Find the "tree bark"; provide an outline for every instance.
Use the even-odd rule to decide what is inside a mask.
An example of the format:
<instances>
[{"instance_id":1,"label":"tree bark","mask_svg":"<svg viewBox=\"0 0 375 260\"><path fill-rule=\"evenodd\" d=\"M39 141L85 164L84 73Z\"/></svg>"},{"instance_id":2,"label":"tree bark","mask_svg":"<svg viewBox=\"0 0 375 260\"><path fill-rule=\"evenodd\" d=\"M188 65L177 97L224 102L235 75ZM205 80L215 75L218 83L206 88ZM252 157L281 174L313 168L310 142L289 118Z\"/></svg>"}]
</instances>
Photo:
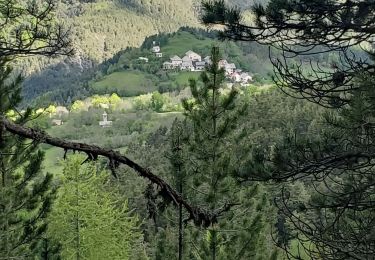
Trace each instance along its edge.
<instances>
[{"instance_id":1,"label":"tree bark","mask_svg":"<svg viewBox=\"0 0 375 260\"><path fill-rule=\"evenodd\" d=\"M178 248L179 254L179 258L177 259L182 260L183 258L183 220L183 207L181 203L179 205L179 238L178 236L179 244ZM181 169L179 169L180 178L179 183L179 191L182 197L183 193L183 190L182 192L183 187L181 186L183 186L181 178Z\"/></svg>"}]
</instances>

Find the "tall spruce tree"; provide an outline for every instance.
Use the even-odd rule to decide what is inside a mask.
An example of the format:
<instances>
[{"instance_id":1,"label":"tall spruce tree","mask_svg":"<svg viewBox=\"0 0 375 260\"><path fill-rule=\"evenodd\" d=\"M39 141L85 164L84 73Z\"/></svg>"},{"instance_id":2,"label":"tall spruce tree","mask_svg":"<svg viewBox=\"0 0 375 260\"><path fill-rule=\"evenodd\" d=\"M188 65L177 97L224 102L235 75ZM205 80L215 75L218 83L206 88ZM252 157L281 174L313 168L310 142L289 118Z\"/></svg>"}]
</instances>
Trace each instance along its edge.
<instances>
[{"instance_id":1,"label":"tall spruce tree","mask_svg":"<svg viewBox=\"0 0 375 260\"><path fill-rule=\"evenodd\" d=\"M38 255L38 244L44 238L47 227L46 217L50 210L55 191L51 185L52 175L42 173L42 162L45 154L38 149L36 140L31 142L5 131L0 124L0 178L1 182L0 197L0 257L9 259L13 258L22 259L32 258L33 255ZM12 70L7 64L6 60L0 61L0 116L5 118L10 111L17 111L16 105L21 101L20 92L21 77L12 80L11 74ZM22 125L31 119L32 110L27 110L23 113L19 113L12 119L17 123Z\"/></svg>"},{"instance_id":2,"label":"tall spruce tree","mask_svg":"<svg viewBox=\"0 0 375 260\"><path fill-rule=\"evenodd\" d=\"M19 259L31 258L52 259L59 256L55 246L50 243L42 243L48 241L45 232L47 227L45 219L55 193L50 184L52 178L51 174L43 174L41 165L44 157L43 153L37 149L37 141L30 142L23 138L7 132L0 123L0 171L1 175L0 204L0 256L8 259L13 257ZM12 70L8 64L14 57L22 55L44 55L49 56L59 54L72 54L71 43L68 33L63 27L53 20L57 2L53 0L41 1L25 1L5 0L0 2L1 25L0 42L0 118L11 116L15 123L22 125L32 119L32 111L28 109L22 113L18 113L17 106L21 100L20 91L21 77L16 77L12 74Z\"/></svg>"},{"instance_id":3,"label":"tall spruce tree","mask_svg":"<svg viewBox=\"0 0 375 260\"><path fill-rule=\"evenodd\" d=\"M260 234L264 227L264 220L261 213L266 204L264 200L259 200L257 204L253 199L257 196L257 184L242 188L233 178L232 173L236 171L235 158L235 148L238 144L233 141L238 118L244 113L244 107L237 102L238 91L234 88L228 89L225 84L225 71L220 65L221 55L218 47L213 47L211 54L211 63L201 75L200 81L190 80L190 87L192 94L192 99L183 100L187 121L191 123L191 130L188 144L189 148L187 155L189 160L188 174L194 179L192 185L197 203L203 204L213 212L221 212L216 222L205 227L208 229L199 232L191 231L195 250L191 256L198 259L246 259L257 256L257 250L261 251L259 243L263 238ZM268 253L263 256L267 257Z\"/></svg>"},{"instance_id":4,"label":"tall spruce tree","mask_svg":"<svg viewBox=\"0 0 375 260\"><path fill-rule=\"evenodd\" d=\"M183 101L186 116L193 124L193 131L191 141L192 161L194 161L194 170L198 173L195 174L196 186L204 194L203 199L204 203L213 211L225 206L231 199L228 191L232 181L229 175L229 160L225 141L229 131L235 122L235 117L229 114L234 108L234 102L237 92L233 88L227 96L221 94L221 90L225 77L224 70L219 67L220 55L218 47L213 47L211 55L212 63L205 73L201 73L202 86L195 80L190 80L190 88L192 93L193 99ZM208 247L205 252L205 257L209 257L214 260L220 255L219 250L223 243L222 238L219 232L219 226L215 223L210 226L208 230L207 237Z\"/></svg>"},{"instance_id":5,"label":"tall spruce tree","mask_svg":"<svg viewBox=\"0 0 375 260\"><path fill-rule=\"evenodd\" d=\"M184 193L186 186L187 179L186 172L186 162L184 156L185 144L187 139L186 135L186 131L184 131L184 126L185 124L177 119L173 123L171 128L170 139L170 152L168 156L170 160L172 168L173 173L173 177L177 190L181 195L181 196L185 196ZM184 240L183 207L180 203L178 206L178 215L177 219L178 225L178 259L181 260L183 259L184 251Z\"/></svg>"}]
</instances>

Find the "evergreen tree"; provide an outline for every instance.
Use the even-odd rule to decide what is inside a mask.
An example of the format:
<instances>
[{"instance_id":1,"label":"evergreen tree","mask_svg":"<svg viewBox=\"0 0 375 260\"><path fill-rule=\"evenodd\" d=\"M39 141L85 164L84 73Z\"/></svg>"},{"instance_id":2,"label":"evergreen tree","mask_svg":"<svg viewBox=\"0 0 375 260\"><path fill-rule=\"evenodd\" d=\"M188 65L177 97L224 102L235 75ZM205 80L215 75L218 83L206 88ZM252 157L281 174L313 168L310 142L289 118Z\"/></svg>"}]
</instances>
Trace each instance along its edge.
<instances>
[{"instance_id":1,"label":"evergreen tree","mask_svg":"<svg viewBox=\"0 0 375 260\"><path fill-rule=\"evenodd\" d=\"M275 166L274 170L282 176L287 173L291 173L303 179L309 195L306 201L302 200L300 193L296 193L289 189L284 189L277 202L283 216L287 216L290 223L296 223L289 228L293 236L301 241L302 250L312 258L337 259L371 259L374 254L375 236L372 224L374 220L373 210L374 188L374 171L372 166L373 162L367 157L374 152L374 120L373 115L375 107L373 101L375 93L373 88L374 76L366 75L359 75L357 82L360 90L353 91L350 104L335 111L331 111L325 115L324 129L317 135L297 136L297 138L289 136L279 143L275 152L271 158ZM300 253L292 253L286 245L285 250L292 256L298 258Z\"/></svg>"},{"instance_id":2,"label":"evergreen tree","mask_svg":"<svg viewBox=\"0 0 375 260\"><path fill-rule=\"evenodd\" d=\"M176 186L176 190L182 195L180 196L186 197L185 192L187 180L186 171L186 156L184 156L186 148L185 149L188 138L185 130L186 124L176 119L173 123L171 128L170 141L170 150L169 158L172 166L173 176L174 182ZM183 207L180 203L178 206L177 223L178 221L178 259L182 260L184 255L184 240Z\"/></svg>"},{"instance_id":3,"label":"evergreen tree","mask_svg":"<svg viewBox=\"0 0 375 260\"><path fill-rule=\"evenodd\" d=\"M201 75L201 82L190 80L190 87L193 98L184 100L185 115L192 126L192 132L190 133L188 158L191 166L189 172L193 177L194 199L205 205L213 212L220 212L217 222L209 225L205 235L192 231L192 238L201 241L200 246L196 243L194 257L198 259L247 259L256 255L259 249L262 238L260 234L264 227L264 221L261 212L267 203L264 199L254 203L257 193L257 186L253 185L243 188L237 184L231 173L236 171L234 152L237 144L233 142L234 132L239 118L244 112L244 106L238 106L236 88L227 91L224 83L225 77L224 69L219 66L221 58L219 48L213 46L211 55L212 63Z\"/></svg>"},{"instance_id":4,"label":"evergreen tree","mask_svg":"<svg viewBox=\"0 0 375 260\"><path fill-rule=\"evenodd\" d=\"M119 201L116 197L116 192L106 190L105 185L108 180L108 176L106 172L98 171L97 165L93 164L85 165L81 166L83 157L75 157L69 158L65 165L62 178L62 183L55 206L50 217L50 222L49 235L56 241L60 241L62 248L62 259L145 259L144 251L142 256L142 237L140 233L137 229L137 218L133 217L129 215L126 201Z\"/></svg>"},{"instance_id":5,"label":"evergreen tree","mask_svg":"<svg viewBox=\"0 0 375 260\"><path fill-rule=\"evenodd\" d=\"M44 153L37 149L37 142L31 142L3 130L0 124L0 178L1 182L0 197L0 257L10 259L10 258L25 259L39 254L37 245L42 240L45 235L47 227L46 217L50 210L55 191L51 185L52 175L42 173L42 165ZM12 71L5 60L0 61L0 117L6 117L8 112L17 110L16 106L21 101L20 92L21 77L12 80L11 75ZM31 110L29 109L23 113L19 113L12 119L19 124L24 124L31 119Z\"/></svg>"},{"instance_id":6,"label":"evergreen tree","mask_svg":"<svg viewBox=\"0 0 375 260\"><path fill-rule=\"evenodd\" d=\"M62 259L60 255L61 250L61 246L60 243L55 243L49 238L43 238L39 243L38 248L38 252L37 259L46 260L60 260Z\"/></svg>"},{"instance_id":7,"label":"evergreen tree","mask_svg":"<svg viewBox=\"0 0 375 260\"><path fill-rule=\"evenodd\" d=\"M280 210L289 223L293 232L292 236L298 239L305 252L313 259L372 259L375 253L374 216L374 175L373 168L375 156L373 142L374 134L373 129L374 93L373 89L374 75L374 2L366 0L345 1L325 0L306 1L302 0L270 0L265 7L259 3L252 7L253 21L244 21L240 10L230 7L222 0L204 2L202 19L205 24L217 24L225 26L220 34L222 38L237 40L258 42L282 51L282 57L272 57L275 74L275 83L283 92L334 110L325 119L324 128L309 135L309 131L300 130L288 135L272 149L264 148L267 152L261 152L258 157L264 176L248 175L248 181L253 178L296 183L300 179L309 193L307 201L286 184L277 200ZM339 57L329 67L325 64L313 61L314 57L330 54ZM286 246L284 248L291 257L301 259L300 252L295 253ZM290 61L296 57L302 60L300 64Z\"/></svg>"},{"instance_id":8,"label":"evergreen tree","mask_svg":"<svg viewBox=\"0 0 375 260\"><path fill-rule=\"evenodd\" d=\"M171 145L172 155L170 159L172 165L175 172L175 177L174 175L175 183L178 192L183 196L183 188L185 179L184 172L184 163L182 155L182 143L183 133L182 124L175 120L173 123L171 131L172 132L171 141ZM178 260L182 260L183 254L183 208L181 204L178 207Z\"/></svg>"}]
</instances>

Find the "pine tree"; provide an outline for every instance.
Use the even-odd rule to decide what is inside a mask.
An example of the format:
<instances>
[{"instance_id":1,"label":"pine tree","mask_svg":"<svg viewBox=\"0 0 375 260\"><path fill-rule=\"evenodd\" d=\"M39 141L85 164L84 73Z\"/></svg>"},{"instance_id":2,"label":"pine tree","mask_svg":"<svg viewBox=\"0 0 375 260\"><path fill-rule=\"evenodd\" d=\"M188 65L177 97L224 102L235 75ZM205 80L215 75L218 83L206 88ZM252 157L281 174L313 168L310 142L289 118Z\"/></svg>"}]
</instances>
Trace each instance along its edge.
<instances>
[{"instance_id":1,"label":"pine tree","mask_svg":"<svg viewBox=\"0 0 375 260\"><path fill-rule=\"evenodd\" d=\"M169 157L172 166L173 176L177 191L183 196L185 191L187 179L185 165L186 164L184 156L185 144L188 138L186 136L186 132L183 128L187 125L176 119L173 123L171 128L170 141L170 147L171 151ZM177 219L178 225L178 259L181 260L183 259L184 251L184 236L183 213L183 207L180 203L178 206L178 215Z\"/></svg>"},{"instance_id":2,"label":"pine tree","mask_svg":"<svg viewBox=\"0 0 375 260\"><path fill-rule=\"evenodd\" d=\"M36 259L45 260L60 260L62 259L60 254L61 250L61 244L57 242L53 242L53 240L46 235L46 236L39 241L35 248L37 253L36 254Z\"/></svg>"},{"instance_id":3,"label":"pine tree","mask_svg":"<svg viewBox=\"0 0 375 260\"><path fill-rule=\"evenodd\" d=\"M46 217L50 210L55 191L51 185L52 175L42 173L42 164L44 157L44 153L37 149L37 142L31 142L3 130L0 125L0 183L1 187L0 192L0 256L4 258L16 258L25 259L38 254L37 250L33 250L43 238L46 232L47 226ZM0 117L6 117L10 111L17 111L16 105L21 101L20 92L21 77L17 77L13 81L11 76L12 70L7 64L7 60L0 61ZM31 119L31 110L29 109L12 118L19 124L24 124Z\"/></svg>"},{"instance_id":4,"label":"pine tree","mask_svg":"<svg viewBox=\"0 0 375 260\"><path fill-rule=\"evenodd\" d=\"M293 237L297 238L307 254L314 259L370 259L374 257L375 240L373 224L375 220L373 212L374 206L374 175L373 168L375 156L373 143L374 129L373 115L374 109L374 46L375 6L373 1L363 0L350 1L320 0L313 1L297 0L290 1L270 0L266 5L256 4L252 7L252 21L244 21L241 10L229 7L223 0L204 2L202 20L207 25L220 25L224 27L220 34L222 38L255 42L269 46L271 50L277 49L281 51L281 56L270 55L275 73L275 83L283 92L333 110L323 123L323 128L309 135L307 131L297 131L283 140L271 151L260 156L266 175L263 180L268 181L273 180L286 183L277 202L282 213L292 227ZM301 180L310 193L308 202L288 187L288 182L295 182ZM329 55L337 57L335 62L329 66L319 61L319 55ZM286 246L282 248L292 257L300 259L300 256ZM302 63L291 62L294 58L303 59ZM249 175L249 180L261 177Z\"/></svg>"},{"instance_id":5,"label":"pine tree","mask_svg":"<svg viewBox=\"0 0 375 260\"><path fill-rule=\"evenodd\" d=\"M188 155L191 166L189 172L194 179L195 198L214 212L222 211L222 213L214 224L210 225L204 236L193 232L193 237L201 240L200 246L196 246L195 258L209 259L246 259L255 255L257 251L257 246L261 238L260 234L264 227L263 218L260 213L266 204L264 200L254 202L258 188L254 185L242 189L235 181L231 174L236 170L234 157L236 144L232 141L238 119L244 112L244 106L238 104L237 97L238 93L235 88L226 91L224 82L225 78L224 69L219 66L221 57L218 47L212 47L212 63L201 75L201 82L190 80L190 86L193 98L182 101L186 116L192 127L192 132L189 141L189 151Z\"/></svg>"},{"instance_id":6,"label":"pine tree","mask_svg":"<svg viewBox=\"0 0 375 260\"><path fill-rule=\"evenodd\" d=\"M324 127L320 135L295 138L290 137L280 143L273 157L276 168L280 173L299 171L300 176L306 178L305 185L309 195L306 201L302 199L300 193L295 194L292 189L285 190L277 202L281 212L289 223L293 223L286 231L291 233L300 240L301 251L312 258L337 259L352 258L371 259L374 254L375 237L372 224L375 218L373 213L374 185L374 172L371 161L368 157L374 152L374 100L375 92L373 87L374 75L360 74L357 80L359 90L353 91L350 104L335 111L331 111L325 115ZM284 248L291 256L298 258L300 253L291 252L287 244ZM335 158L333 162L327 162L324 158ZM309 176L313 176L312 180L308 180Z\"/></svg>"}]
</instances>

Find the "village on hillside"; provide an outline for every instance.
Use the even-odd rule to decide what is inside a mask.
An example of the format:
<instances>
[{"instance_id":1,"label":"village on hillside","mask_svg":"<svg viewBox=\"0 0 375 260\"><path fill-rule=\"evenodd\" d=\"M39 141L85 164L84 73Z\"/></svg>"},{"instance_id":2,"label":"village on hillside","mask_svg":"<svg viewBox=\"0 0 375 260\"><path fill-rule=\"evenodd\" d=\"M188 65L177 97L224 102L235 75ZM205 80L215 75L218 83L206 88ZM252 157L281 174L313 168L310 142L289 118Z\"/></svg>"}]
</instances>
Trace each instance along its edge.
<instances>
[{"instance_id":1,"label":"village on hillside","mask_svg":"<svg viewBox=\"0 0 375 260\"><path fill-rule=\"evenodd\" d=\"M175 54L170 60L163 63L163 69L166 70L197 71L203 71L207 65L211 64L211 58L212 57L208 56L204 58L196 52L190 50L185 53L185 56L181 58ZM242 85L247 85L253 80L249 73L245 72L238 68L236 68L236 65L224 59L219 61L219 68L223 68L227 79L234 83L239 83ZM155 56L160 58L163 57L160 46L155 42L153 42L152 52L156 55Z\"/></svg>"},{"instance_id":2,"label":"village on hillside","mask_svg":"<svg viewBox=\"0 0 375 260\"><path fill-rule=\"evenodd\" d=\"M203 57L194 51L190 50L186 52L184 57L181 58L175 54L169 61L165 61L162 66L163 70L172 70L198 72L204 71L205 68L212 63L210 56ZM247 72L242 71L241 69L237 68L235 64L231 63L224 59L219 61L219 68L224 69L226 78L231 82L226 85L230 86L236 83L246 86L253 81L252 76ZM64 124L63 118L69 115L69 111L66 107L60 106L55 107L51 105L46 112L47 112L52 120L52 125L56 126L60 126ZM104 127L111 127L113 122L108 119L108 115L105 111L102 115L102 120L98 122L99 126ZM153 42L152 53L158 58L162 58L163 54L161 51L161 47L155 42ZM99 107L103 109L109 109L109 104L99 103ZM146 57L139 57L138 59L148 63L149 59ZM41 108L37 113L43 113Z\"/></svg>"}]
</instances>

